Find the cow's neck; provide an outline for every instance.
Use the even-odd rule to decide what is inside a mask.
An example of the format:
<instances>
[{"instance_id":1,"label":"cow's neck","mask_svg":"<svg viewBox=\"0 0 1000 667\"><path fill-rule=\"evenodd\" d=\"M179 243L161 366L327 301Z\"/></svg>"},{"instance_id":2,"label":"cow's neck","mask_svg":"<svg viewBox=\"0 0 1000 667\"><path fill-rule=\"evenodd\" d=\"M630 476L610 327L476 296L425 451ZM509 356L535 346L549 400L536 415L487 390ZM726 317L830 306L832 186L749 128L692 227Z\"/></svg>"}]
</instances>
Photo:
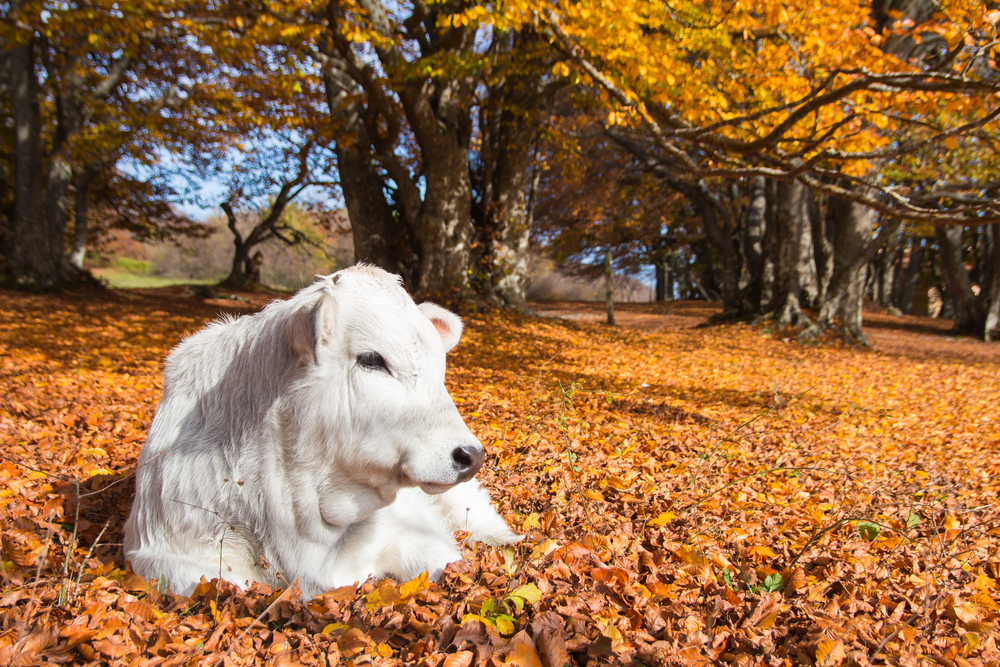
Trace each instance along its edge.
<instances>
[{"instance_id":1,"label":"cow's neck","mask_svg":"<svg viewBox=\"0 0 1000 667\"><path fill-rule=\"evenodd\" d=\"M394 502L396 495L395 489L381 489L354 481L345 476L335 475L330 478L320 491L319 500L319 512L324 522L333 527L346 528L367 518L380 509Z\"/></svg>"}]
</instances>

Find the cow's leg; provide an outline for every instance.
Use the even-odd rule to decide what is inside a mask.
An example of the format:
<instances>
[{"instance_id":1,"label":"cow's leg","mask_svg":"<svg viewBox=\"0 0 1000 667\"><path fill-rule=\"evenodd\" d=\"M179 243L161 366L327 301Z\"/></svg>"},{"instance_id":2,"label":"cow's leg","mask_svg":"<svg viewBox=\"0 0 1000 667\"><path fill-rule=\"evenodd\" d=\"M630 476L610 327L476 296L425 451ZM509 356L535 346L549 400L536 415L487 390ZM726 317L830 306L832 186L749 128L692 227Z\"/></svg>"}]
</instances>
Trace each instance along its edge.
<instances>
[{"instance_id":1,"label":"cow's leg","mask_svg":"<svg viewBox=\"0 0 1000 667\"><path fill-rule=\"evenodd\" d=\"M488 492L475 479L455 486L442 494L429 497L440 509L446 523L452 530L464 530L469 532L471 539L493 545L508 544L520 541L524 537L515 534L495 510Z\"/></svg>"},{"instance_id":2,"label":"cow's leg","mask_svg":"<svg viewBox=\"0 0 1000 667\"><path fill-rule=\"evenodd\" d=\"M203 577L207 580L221 578L235 584L241 588L247 588L254 580L278 585L273 574L234 553L208 553L179 555L170 553L160 553L152 554L144 550L133 554L130 559L133 569L142 576L156 572L175 595L190 595Z\"/></svg>"}]
</instances>

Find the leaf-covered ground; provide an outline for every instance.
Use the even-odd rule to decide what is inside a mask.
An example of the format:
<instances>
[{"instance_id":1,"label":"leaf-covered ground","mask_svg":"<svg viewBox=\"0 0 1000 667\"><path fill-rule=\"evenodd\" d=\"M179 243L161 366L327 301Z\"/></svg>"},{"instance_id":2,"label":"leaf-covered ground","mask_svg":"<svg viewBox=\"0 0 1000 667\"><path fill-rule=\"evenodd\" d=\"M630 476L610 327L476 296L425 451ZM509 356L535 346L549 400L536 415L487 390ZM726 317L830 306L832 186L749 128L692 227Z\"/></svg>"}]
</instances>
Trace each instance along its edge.
<instances>
[{"instance_id":1,"label":"leaf-covered ground","mask_svg":"<svg viewBox=\"0 0 1000 667\"><path fill-rule=\"evenodd\" d=\"M168 289L101 298L39 297L0 291L0 515L3 546L0 599L0 665L59 663L143 664L472 665L656 664L771 665L998 665L996 626L1000 609L1000 348L942 338L926 320L869 317L875 351L846 347L833 340L807 347L745 326L694 329L712 310L701 304L626 307L615 330L597 323L598 308L546 306L572 319L564 321L501 313L467 318L468 331L450 361L449 386L462 413L489 450L481 476L509 523L529 537L514 549L472 545L440 582L367 582L308 600L258 585L243 593L226 584L204 583L191 598L170 595L126 570L119 543L132 492L131 473L160 396L160 362L174 344L217 314L224 302L201 303Z\"/></svg>"}]
</instances>

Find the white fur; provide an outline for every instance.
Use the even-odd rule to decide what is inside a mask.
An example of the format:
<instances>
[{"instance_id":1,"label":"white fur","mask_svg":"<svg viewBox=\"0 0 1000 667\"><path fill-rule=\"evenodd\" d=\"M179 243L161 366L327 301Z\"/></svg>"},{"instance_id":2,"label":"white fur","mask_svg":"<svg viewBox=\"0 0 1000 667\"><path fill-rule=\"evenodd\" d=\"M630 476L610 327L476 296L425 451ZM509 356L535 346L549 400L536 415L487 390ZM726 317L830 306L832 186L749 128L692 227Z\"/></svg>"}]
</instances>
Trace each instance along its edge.
<instances>
[{"instance_id":1,"label":"white fur","mask_svg":"<svg viewBox=\"0 0 1000 667\"><path fill-rule=\"evenodd\" d=\"M323 278L286 301L275 302L256 315L217 322L182 342L166 361L163 396L139 460L134 504L124 531L124 551L136 572L147 578L165 578L175 593L189 594L201 578L221 577L244 587L254 580L281 587L297 578L306 597L375 575L409 579L428 569L435 578L448 563L461 558L451 535L456 530L470 530L473 539L495 544L519 540L493 508L489 496L471 476L481 461L482 446L461 418L444 385L445 354L461 337L461 320L433 303L417 307L400 285L398 278L373 267L357 266ZM375 351L385 359L389 373L361 365L359 355ZM459 447L475 454L475 464L463 464L455 450Z\"/></svg>"}]
</instances>

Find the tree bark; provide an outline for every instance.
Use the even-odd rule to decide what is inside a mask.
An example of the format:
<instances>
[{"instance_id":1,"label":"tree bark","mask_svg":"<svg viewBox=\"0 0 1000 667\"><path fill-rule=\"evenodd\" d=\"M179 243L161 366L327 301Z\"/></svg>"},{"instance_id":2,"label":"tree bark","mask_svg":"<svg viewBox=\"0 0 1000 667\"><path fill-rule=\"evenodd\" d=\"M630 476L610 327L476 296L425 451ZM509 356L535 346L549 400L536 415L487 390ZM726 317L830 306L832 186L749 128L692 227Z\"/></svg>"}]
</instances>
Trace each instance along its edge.
<instances>
[{"instance_id":1,"label":"tree bark","mask_svg":"<svg viewBox=\"0 0 1000 667\"><path fill-rule=\"evenodd\" d=\"M117 89L132 61L131 55L123 54L108 61L106 69L100 74L86 71L88 54L83 52L52 53L50 42L36 34L30 28L22 32L23 43L8 52L7 58L14 123L15 202L11 233L11 250L8 260L14 285L29 289L52 289L78 278L80 270L66 255L65 236L70 208L69 194L75 173L72 142L91 119L93 110L88 103L104 101ZM54 119L50 131L43 132L39 80L35 70L40 59L46 66L46 86L51 88ZM43 157L43 143L50 143L49 154ZM17 9L24 3L14 2L11 9Z\"/></svg>"},{"instance_id":2,"label":"tree bark","mask_svg":"<svg viewBox=\"0 0 1000 667\"><path fill-rule=\"evenodd\" d=\"M11 224L11 250L8 260L14 284L20 288L40 290L50 289L59 281L62 238L53 239L49 233L45 214L39 86L35 73L37 40L33 37L9 52L8 61L14 124L14 206ZM60 244L53 248L55 239Z\"/></svg>"},{"instance_id":3,"label":"tree bark","mask_svg":"<svg viewBox=\"0 0 1000 667\"><path fill-rule=\"evenodd\" d=\"M903 313L908 315L913 314L915 295L921 280L922 269L921 265L925 251L920 239L915 237L910 240L908 262L899 279L899 286L894 296L894 305Z\"/></svg>"},{"instance_id":4,"label":"tree bark","mask_svg":"<svg viewBox=\"0 0 1000 667\"><path fill-rule=\"evenodd\" d=\"M345 130L345 135L335 146L340 182L351 227L356 262L370 263L401 276L406 286L412 290L415 286L419 262L419 254L408 219L401 207L387 200L386 191L363 119L364 107L357 99L362 95L362 89L345 73L328 62L324 68L324 83L330 113Z\"/></svg>"},{"instance_id":5,"label":"tree bark","mask_svg":"<svg viewBox=\"0 0 1000 667\"><path fill-rule=\"evenodd\" d=\"M667 269L665 259L659 258L654 262L655 282L655 302L662 302L666 300L666 291Z\"/></svg>"},{"instance_id":6,"label":"tree bark","mask_svg":"<svg viewBox=\"0 0 1000 667\"><path fill-rule=\"evenodd\" d=\"M75 185L74 234L68 260L71 266L78 271L82 271L89 237L89 189L92 182L101 171L101 166L96 163L90 163L77 176Z\"/></svg>"},{"instance_id":7,"label":"tree bark","mask_svg":"<svg viewBox=\"0 0 1000 667\"><path fill-rule=\"evenodd\" d=\"M810 327L814 324L802 311L801 297L802 293L801 279L806 270L803 264L803 243L802 238L806 231L807 220L804 215L806 186L797 180L789 182L778 182L776 194L776 252L774 292L769 310L779 326Z\"/></svg>"},{"instance_id":8,"label":"tree bark","mask_svg":"<svg viewBox=\"0 0 1000 667\"><path fill-rule=\"evenodd\" d=\"M614 278L613 259L611 250L607 250L605 254L606 301L607 317L607 323L610 327L615 325L614 283Z\"/></svg>"},{"instance_id":9,"label":"tree bark","mask_svg":"<svg viewBox=\"0 0 1000 667\"><path fill-rule=\"evenodd\" d=\"M408 78L395 87L420 153L424 182L423 202L403 200L405 213L411 221L420 252L416 291L426 295L456 293L462 298L472 293L470 282L472 247L475 237L471 213L472 190L470 177L469 148L472 131L471 107L475 78L468 74L445 79ZM455 30L449 53L464 53L472 48L475 38L475 29ZM366 0L363 4L377 23L384 18L385 10L380 3ZM379 54L385 66L398 60L398 54ZM378 155L384 166L392 160L387 147ZM416 184L411 181L407 186L412 191Z\"/></svg>"},{"instance_id":10,"label":"tree bark","mask_svg":"<svg viewBox=\"0 0 1000 667\"><path fill-rule=\"evenodd\" d=\"M973 291L969 276L964 266L965 256L962 239L964 228L958 224L945 227L937 227L936 232L941 249L941 261L947 293L947 300L951 307L954 320L953 333L971 335L982 338L986 322L986 310Z\"/></svg>"},{"instance_id":11,"label":"tree bark","mask_svg":"<svg viewBox=\"0 0 1000 667\"><path fill-rule=\"evenodd\" d=\"M899 228L902 220L892 219L884 221L882 228L876 239L871 238L875 217L875 211L862 204L831 198L828 203L833 235L834 267L829 288L820 308L817 326L821 329L836 328L837 319L844 337L856 340L865 345L869 344L862 328L862 305L864 293L865 268L878 250Z\"/></svg>"},{"instance_id":12,"label":"tree bark","mask_svg":"<svg viewBox=\"0 0 1000 667\"><path fill-rule=\"evenodd\" d=\"M810 307L818 307L820 295L820 287L817 267L815 259L816 255L813 230L815 226L814 217L818 217L819 210L816 202L815 193L807 187L803 195L803 209L801 213L804 223L800 239L799 280L801 288L801 298L804 304Z\"/></svg>"},{"instance_id":13,"label":"tree bark","mask_svg":"<svg viewBox=\"0 0 1000 667\"><path fill-rule=\"evenodd\" d=\"M340 6L330 3L328 43L322 47L331 113L349 122L337 124L344 136L338 143L339 170L360 260L368 260L401 273L411 291L450 300L478 301L473 289L480 286L493 301L523 308L527 268L527 168L532 127L528 120L498 104L488 125L480 128L486 136L494 125L500 130L488 138L496 145L489 179L490 205L483 210L489 218L486 234L474 224L470 151L475 87L482 81L477 72L464 70L448 78L426 75L419 66L400 76L400 66L416 64L415 58L445 59L466 57L477 50L475 26L442 26L437 18L452 14L453 8L418 5L405 21L407 36L419 57L398 46L392 17L381 0L358 0L370 24L386 40L371 44L383 72L359 56L355 44L343 38L338 26L346 19ZM514 94L512 77L507 77L505 94Z\"/></svg>"},{"instance_id":14,"label":"tree bark","mask_svg":"<svg viewBox=\"0 0 1000 667\"><path fill-rule=\"evenodd\" d=\"M484 250L478 273L481 277L479 288L489 300L498 305L527 310L526 295L528 276L528 255L530 231L528 206L529 168L537 127L537 109L540 105L543 89L541 76L510 74L492 88L480 120L483 135L480 153L482 159L483 183L480 240ZM505 36L495 35L494 40L500 40L502 51L509 52L518 43L535 39L529 32Z\"/></svg>"},{"instance_id":15,"label":"tree bark","mask_svg":"<svg viewBox=\"0 0 1000 667\"><path fill-rule=\"evenodd\" d=\"M766 179L761 176L753 178L751 183L750 200L743 236L743 252L746 264L747 280L744 290L742 309L746 314L757 314L761 308L764 284L764 239L766 227L767 197Z\"/></svg>"},{"instance_id":16,"label":"tree bark","mask_svg":"<svg viewBox=\"0 0 1000 667\"><path fill-rule=\"evenodd\" d=\"M818 302L822 303L825 298L832 277L834 264L834 253L827 224L827 216L825 211L821 210L818 197L813 192L810 201L810 220L811 224L815 266L817 279Z\"/></svg>"},{"instance_id":17,"label":"tree bark","mask_svg":"<svg viewBox=\"0 0 1000 667\"><path fill-rule=\"evenodd\" d=\"M986 264L986 274L982 285L983 295L986 301L986 314L983 335L985 341L990 342L997 339L1000 334L1000 222L985 227L984 234L989 242Z\"/></svg>"}]
</instances>

